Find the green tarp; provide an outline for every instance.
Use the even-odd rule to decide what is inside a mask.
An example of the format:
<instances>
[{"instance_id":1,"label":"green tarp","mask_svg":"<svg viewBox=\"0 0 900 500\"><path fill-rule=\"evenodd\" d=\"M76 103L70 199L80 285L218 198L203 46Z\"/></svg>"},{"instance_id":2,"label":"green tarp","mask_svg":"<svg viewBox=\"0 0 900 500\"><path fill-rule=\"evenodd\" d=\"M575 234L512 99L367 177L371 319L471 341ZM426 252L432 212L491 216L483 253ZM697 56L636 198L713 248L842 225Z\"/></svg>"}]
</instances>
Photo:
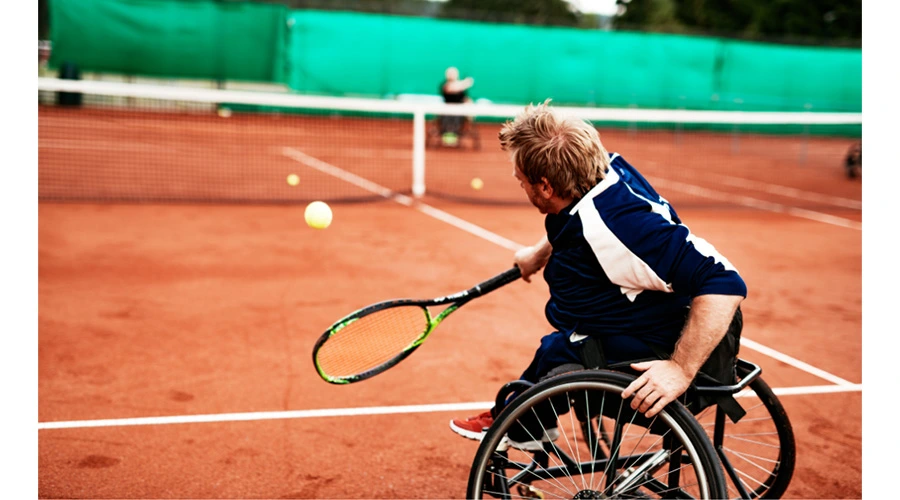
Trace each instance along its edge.
<instances>
[{"instance_id":1,"label":"green tarp","mask_svg":"<svg viewBox=\"0 0 900 500\"><path fill-rule=\"evenodd\" d=\"M560 104L630 107L796 111L861 111L862 50L819 47L799 47L728 40L718 38L496 24L343 12L291 11L288 22L286 83L292 88L307 93L385 97L402 93L436 94L446 66L457 66L463 75L476 78L471 94L498 102L518 103L537 102L549 97Z\"/></svg>"},{"instance_id":2,"label":"green tarp","mask_svg":"<svg viewBox=\"0 0 900 500\"><path fill-rule=\"evenodd\" d=\"M284 6L243 2L148 0L51 0L51 40L53 44L50 65L57 67L67 61L77 64L82 71L105 72L133 75L189 78L276 81L284 78L282 71L286 10Z\"/></svg>"},{"instance_id":3,"label":"green tarp","mask_svg":"<svg viewBox=\"0 0 900 500\"><path fill-rule=\"evenodd\" d=\"M405 93L436 95L446 67L455 66L476 81L470 95L504 103L527 103L552 98L557 104L620 107L795 111L862 111L862 54L860 49L788 46L703 37L499 24L333 11L288 11L283 5L193 0L51 0L52 67L72 61L83 71L180 78L244 80L284 83L296 91L315 94L390 97Z\"/></svg>"}]
</instances>

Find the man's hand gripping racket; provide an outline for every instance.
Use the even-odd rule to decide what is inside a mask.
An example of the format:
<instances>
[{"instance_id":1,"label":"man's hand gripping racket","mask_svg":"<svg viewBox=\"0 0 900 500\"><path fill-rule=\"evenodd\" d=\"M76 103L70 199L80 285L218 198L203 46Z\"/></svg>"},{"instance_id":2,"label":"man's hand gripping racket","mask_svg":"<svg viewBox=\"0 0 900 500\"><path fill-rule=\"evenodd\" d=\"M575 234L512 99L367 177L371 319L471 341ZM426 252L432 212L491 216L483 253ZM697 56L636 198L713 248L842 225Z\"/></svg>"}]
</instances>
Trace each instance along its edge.
<instances>
[{"instance_id":1,"label":"man's hand gripping racket","mask_svg":"<svg viewBox=\"0 0 900 500\"><path fill-rule=\"evenodd\" d=\"M354 312L336 322L317 341L313 350L313 362L321 378L333 384L347 384L361 381L383 372L400 362L418 348L447 316L468 302L521 278L520 268L514 267L467 290L450 295L429 300L402 299L379 302ZM427 307L449 305L433 318Z\"/></svg>"}]
</instances>

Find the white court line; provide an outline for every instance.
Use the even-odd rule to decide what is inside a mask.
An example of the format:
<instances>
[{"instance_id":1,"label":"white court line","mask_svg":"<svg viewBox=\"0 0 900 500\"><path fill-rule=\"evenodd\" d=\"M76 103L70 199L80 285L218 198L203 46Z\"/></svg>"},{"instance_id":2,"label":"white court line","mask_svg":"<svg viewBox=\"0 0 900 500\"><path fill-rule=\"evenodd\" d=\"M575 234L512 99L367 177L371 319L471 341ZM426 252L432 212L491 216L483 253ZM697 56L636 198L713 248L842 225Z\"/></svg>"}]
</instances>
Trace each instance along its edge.
<instances>
[{"instance_id":1,"label":"white court line","mask_svg":"<svg viewBox=\"0 0 900 500\"><path fill-rule=\"evenodd\" d=\"M742 347L747 347L777 360L841 386L852 386L857 385L853 383L822 370L768 347L751 340L742 337L740 343Z\"/></svg>"},{"instance_id":2,"label":"white court line","mask_svg":"<svg viewBox=\"0 0 900 500\"><path fill-rule=\"evenodd\" d=\"M863 384L852 384L848 386L817 386L795 387L786 387L773 389L773 392L778 396L802 395L819 394L849 392L862 392L863 388Z\"/></svg>"},{"instance_id":3,"label":"white court line","mask_svg":"<svg viewBox=\"0 0 900 500\"><path fill-rule=\"evenodd\" d=\"M806 191L794 188L736 177L730 176L719 176L723 184L731 186L756 190L789 198L793 198L801 200L833 205L839 207L854 209L862 209L862 201L830 195Z\"/></svg>"},{"instance_id":4,"label":"white court line","mask_svg":"<svg viewBox=\"0 0 900 500\"><path fill-rule=\"evenodd\" d=\"M687 193L728 202L777 213L782 213L819 222L852 229L862 230L862 223L857 221L827 214L757 199L751 197L727 193L684 183L656 177L647 177L655 185L662 186Z\"/></svg>"},{"instance_id":5,"label":"white court line","mask_svg":"<svg viewBox=\"0 0 900 500\"><path fill-rule=\"evenodd\" d=\"M495 405L494 401L479 402L368 407L262 412L255 412L154 417L71 421L40 422L37 430L113 427L151 425L162 425L274 420L285 419L323 418L357 416L475 411L488 409ZM781 396L806 395L827 393L862 392L862 384L854 384L850 386L820 386L796 387L773 389L776 395ZM735 397L746 397L752 395L752 391L744 391Z\"/></svg>"},{"instance_id":6,"label":"white court line","mask_svg":"<svg viewBox=\"0 0 900 500\"><path fill-rule=\"evenodd\" d=\"M38 424L38 429L52 429L98 427L203 423L270 420L282 419L321 418L349 416L360 416L460 411L473 411L489 409L493 406L494 402L464 403L368 407L268 412L255 412L154 417L74 421L43 422Z\"/></svg>"},{"instance_id":7,"label":"white court line","mask_svg":"<svg viewBox=\"0 0 900 500\"><path fill-rule=\"evenodd\" d=\"M723 185L758 191L783 197L829 205L839 208L862 209L862 201L798 189L771 183L758 181L735 176L710 174L700 169L688 169L712 179L717 180ZM649 161L647 165L658 166L657 162Z\"/></svg>"}]
</instances>

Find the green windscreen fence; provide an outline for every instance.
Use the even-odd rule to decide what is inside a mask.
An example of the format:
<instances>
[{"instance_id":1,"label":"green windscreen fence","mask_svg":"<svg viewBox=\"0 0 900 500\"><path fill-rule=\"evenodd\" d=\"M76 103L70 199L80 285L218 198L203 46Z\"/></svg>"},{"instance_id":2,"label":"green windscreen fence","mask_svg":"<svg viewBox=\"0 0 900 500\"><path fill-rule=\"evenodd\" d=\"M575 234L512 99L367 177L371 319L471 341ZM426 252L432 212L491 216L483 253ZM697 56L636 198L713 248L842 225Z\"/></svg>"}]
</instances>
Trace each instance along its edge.
<instances>
[{"instance_id":1,"label":"green windscreen fence","mask_svg":"<svg viewBox=\"0 0 900 500\"><path fill-rule=\"evenodd\" d=\"M160 77L258 81L286 84L295 91L312 94L389 98L404 94L437 94L446 67L455 66L476 80L470 95L500 103L529 103L551 98L559 105L712 110L777 111L862 111L862 55L859 49L787 46L702 37L486 23L334 11L288 10L282 5L234 1L190 0L51 0L51 67L70 61L84 71Z\"/></svg>"},{"instance_id":2,"label":"green windscreen fence","mask_svg":"<svg viewBox=\"0 0 900 500\"><path fill-rule=\"evenodd\" d=\"M291 88L306 93L387 97L402 94L437 94L446 66L458 66L462 75L475 77L472 97L510 103L537 102L549 97L559 104L620 107L795 111L861 111L862 55L859 49L787 46L701 37L496 24L343 12L291 11L287 23L286 82Z\"/></svg>"},{"instance_id":3,"label":"green windscreen fence","mask_svg":"<svg viewBox=\"0 0 900 500\"><path fill-rule=\"evenodd\" d=\"M817 48L732 42L722 42L721 70L715 73L720 100L718 109L813 111L842 111L859 112L862 108L862 55L860 50L837 48Z\"/></svg>"},{"instance_id":4,"label":"green windscreen fence","mask_svg":"<svg viewBox=\"0 0 900 500\"><path fill-rule=\"evenodd\" d=\"M226 79L261 81L279 81L283 79L283 60L286 8L281 5L190 0L50 0L52 53L49 65L57 67L66 62L75 64L83 71L183 78Z\"/></svg>"}]
</instances>

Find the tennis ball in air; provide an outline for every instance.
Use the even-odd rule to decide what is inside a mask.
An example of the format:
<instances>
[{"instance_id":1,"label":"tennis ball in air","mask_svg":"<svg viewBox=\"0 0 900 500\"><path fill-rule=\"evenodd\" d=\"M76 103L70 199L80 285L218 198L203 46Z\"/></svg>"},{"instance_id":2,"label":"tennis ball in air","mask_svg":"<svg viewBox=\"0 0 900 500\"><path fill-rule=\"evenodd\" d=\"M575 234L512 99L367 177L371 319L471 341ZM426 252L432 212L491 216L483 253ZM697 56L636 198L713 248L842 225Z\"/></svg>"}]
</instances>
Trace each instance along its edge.
<instances>
[{"instance_id":1,"label":"tennis ball in air","mask_svg":"<svg viewBox=\"0 0 900 500\"><path fill-rule=\"evenodd\" d=\"M226 107L222 107L218 109L218 113L220 117L226 118L230 117L232 113L230 109Z\"/></svg>"},{"instance_id":2,"label":"tennis ball in air","mask_svg":"<svg viewBox=\"0 0 900 500\"><path fill-rule=\"evenodd\" d=\"M299 184L300 180L298 175L293 173L288 175L286 179L287 183L291 186L296 186Z\"/></svg>"},{"instance_id":3,"label":"tennis ball in air","mask_svg":"<svg viewBox=\"0 0 900 500\"><path fill-rule=\"evenodd\" d=\"M480 190L483 188L484 184L482 180L480 178L476 177L471 180L471 187L476 190Z\"/></svg>"},{"instance_id":4,"label":"tennis ball in air","mask_svg":"<svg viewBox=\"0 0 900 500\"><path fill-rule=\"evenodd\" d=\"M328 227L332 220L332 212L329 206L325 203L321 201L314 201L306 207L304 216L307 223L310 227L317 229L323 229Z\"/></svg>"}]
</instances>

